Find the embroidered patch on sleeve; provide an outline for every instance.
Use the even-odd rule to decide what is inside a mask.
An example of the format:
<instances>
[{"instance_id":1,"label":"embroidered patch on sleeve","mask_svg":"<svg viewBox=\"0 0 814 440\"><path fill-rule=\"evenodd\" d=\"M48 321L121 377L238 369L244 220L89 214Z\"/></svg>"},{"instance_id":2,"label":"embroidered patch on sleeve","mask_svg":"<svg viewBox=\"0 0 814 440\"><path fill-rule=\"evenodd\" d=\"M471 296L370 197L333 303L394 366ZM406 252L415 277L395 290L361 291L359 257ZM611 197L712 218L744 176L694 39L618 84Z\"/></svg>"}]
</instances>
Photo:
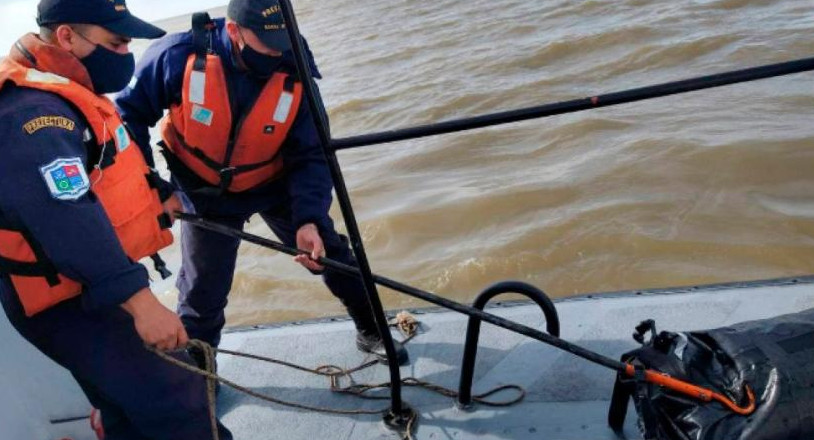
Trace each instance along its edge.
<instances>
[{"instance_id":1,"label":"embroidered patch on sleeve","mask_svg":"<svg viewBox=\"0 0 814 440\"><path fill-rule=\"evenodd\" d=\"M73 131L75 127L75 122L66 117L58 116L42 116L33 119L27 122L22 127L29 136L44 128L53 127L63 129L69 131Z\"/></svg>"},{"instance_id":2,"label":"embroidered patch on sleeve","mask_svg":"<svg viewBox=\"0 0 814 440\"><path fill-rule=\"evenodd\" d=\"M52 196L59 200L77 200L89 191L90 186L90 182L85 170L84 165L80 158L60 158L40 168L40 171L47 185Z\"/></svg>"}]
</instances>

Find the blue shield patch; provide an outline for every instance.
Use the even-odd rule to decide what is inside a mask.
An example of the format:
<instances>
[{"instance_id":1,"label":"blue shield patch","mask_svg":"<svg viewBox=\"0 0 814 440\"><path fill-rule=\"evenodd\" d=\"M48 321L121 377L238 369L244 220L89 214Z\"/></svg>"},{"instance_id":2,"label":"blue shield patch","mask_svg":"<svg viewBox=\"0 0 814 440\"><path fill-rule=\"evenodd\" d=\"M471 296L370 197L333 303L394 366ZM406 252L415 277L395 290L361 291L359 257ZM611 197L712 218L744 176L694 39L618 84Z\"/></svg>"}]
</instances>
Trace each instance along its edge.
<instances>
[{"instance_id":1,"label":"blue shield patch","mask_svg":"<svg viewBox=\"0 0 814 440\"><path fill-rule=\"evenodd\" d=\"M51 194L55 199L62 200L76 200L86 194L90 188L90 182L81 159L77 158L60 158L40 168L40 171L48 187Z\"/></svg>"}]
</instances>

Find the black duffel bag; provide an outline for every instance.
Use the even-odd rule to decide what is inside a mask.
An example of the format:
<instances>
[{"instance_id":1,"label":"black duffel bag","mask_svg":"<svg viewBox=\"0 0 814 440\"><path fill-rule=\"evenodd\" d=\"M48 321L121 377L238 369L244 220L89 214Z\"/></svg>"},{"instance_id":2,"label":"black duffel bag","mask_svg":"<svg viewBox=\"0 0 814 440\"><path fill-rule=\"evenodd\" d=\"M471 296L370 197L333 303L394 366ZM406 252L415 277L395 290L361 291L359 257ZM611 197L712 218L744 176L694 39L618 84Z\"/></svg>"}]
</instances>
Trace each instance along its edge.
<instances>
[{"instance_id":1,"label":"black duffel bag","mask_svg":"<svg viewBox=\"0 0 814 440\"><path fill-rule=\"evenodd\" d=\"M722 394L740 406L748 405L746 386L751 387L756 397L756 410L749 416L739 415L717 402L706 403L636 379L619 376L614 388L608 422L621 436L629 400L633 399L639 418L639 429L646 440L814 440L814 309L764 320L747 322L712 330L681 333L663 332L657 333L653 321L644 321L633 336L643 346L622 356L622 361L641 367L655 370Z\"/></svg>"}]
</instances>

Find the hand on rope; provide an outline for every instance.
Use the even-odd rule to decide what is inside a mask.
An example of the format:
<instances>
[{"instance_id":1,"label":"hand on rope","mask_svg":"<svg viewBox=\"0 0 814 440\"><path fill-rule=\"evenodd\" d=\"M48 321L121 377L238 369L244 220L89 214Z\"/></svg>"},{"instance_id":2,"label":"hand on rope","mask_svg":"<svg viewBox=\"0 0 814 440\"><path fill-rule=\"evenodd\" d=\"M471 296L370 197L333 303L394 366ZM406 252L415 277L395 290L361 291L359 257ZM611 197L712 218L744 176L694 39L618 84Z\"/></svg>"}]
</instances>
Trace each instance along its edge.
<instances>
[{"instance_id":1,"label":"hand on rope","mask_svg":"<svg viewBox=\"0 0 814 440\"><path fill-rule=\"evenodd\" d=\"M120 306L133 317L135 328L139 336L146 345L155 347L159 350L174 350L179 347L187 346L188 336L179 316L160 303L147 287L139 291Z\"/></svg>"}]
</instances>

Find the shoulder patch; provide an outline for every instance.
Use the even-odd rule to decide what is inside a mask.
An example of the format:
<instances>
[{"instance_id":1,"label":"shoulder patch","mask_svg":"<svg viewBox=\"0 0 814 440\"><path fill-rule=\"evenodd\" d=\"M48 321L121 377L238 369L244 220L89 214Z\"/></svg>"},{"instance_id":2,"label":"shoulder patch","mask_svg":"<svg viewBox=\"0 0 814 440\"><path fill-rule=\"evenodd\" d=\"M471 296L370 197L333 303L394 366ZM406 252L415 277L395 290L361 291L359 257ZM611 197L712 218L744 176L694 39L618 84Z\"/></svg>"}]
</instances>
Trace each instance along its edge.
<instances>
[{"instance_id":1,"label":"shoulder patch","mask_svg":"<svg viewBox=\"0 0 814 440\"><path fill-rule=\"evenodd\" d=\"M83 162L79 157L73 158L59 158L39 169L53 197L59 200L76 200L88 192L90 188L90 182L85 170Z\"/></svg>"},{"instance_id":2,"label":"shoulder patch","mask_svg":"<svg viewBox=\"0 0 814 440\"><path fill-rule=\"evenodd\" d=\"M68 118L61 116L42 116L33 119L27 122L22 126L29 136L44 128L53 127L60 128L69 131L73 131L75 127L75 122Z\"/></svg>"}]
</instances>

